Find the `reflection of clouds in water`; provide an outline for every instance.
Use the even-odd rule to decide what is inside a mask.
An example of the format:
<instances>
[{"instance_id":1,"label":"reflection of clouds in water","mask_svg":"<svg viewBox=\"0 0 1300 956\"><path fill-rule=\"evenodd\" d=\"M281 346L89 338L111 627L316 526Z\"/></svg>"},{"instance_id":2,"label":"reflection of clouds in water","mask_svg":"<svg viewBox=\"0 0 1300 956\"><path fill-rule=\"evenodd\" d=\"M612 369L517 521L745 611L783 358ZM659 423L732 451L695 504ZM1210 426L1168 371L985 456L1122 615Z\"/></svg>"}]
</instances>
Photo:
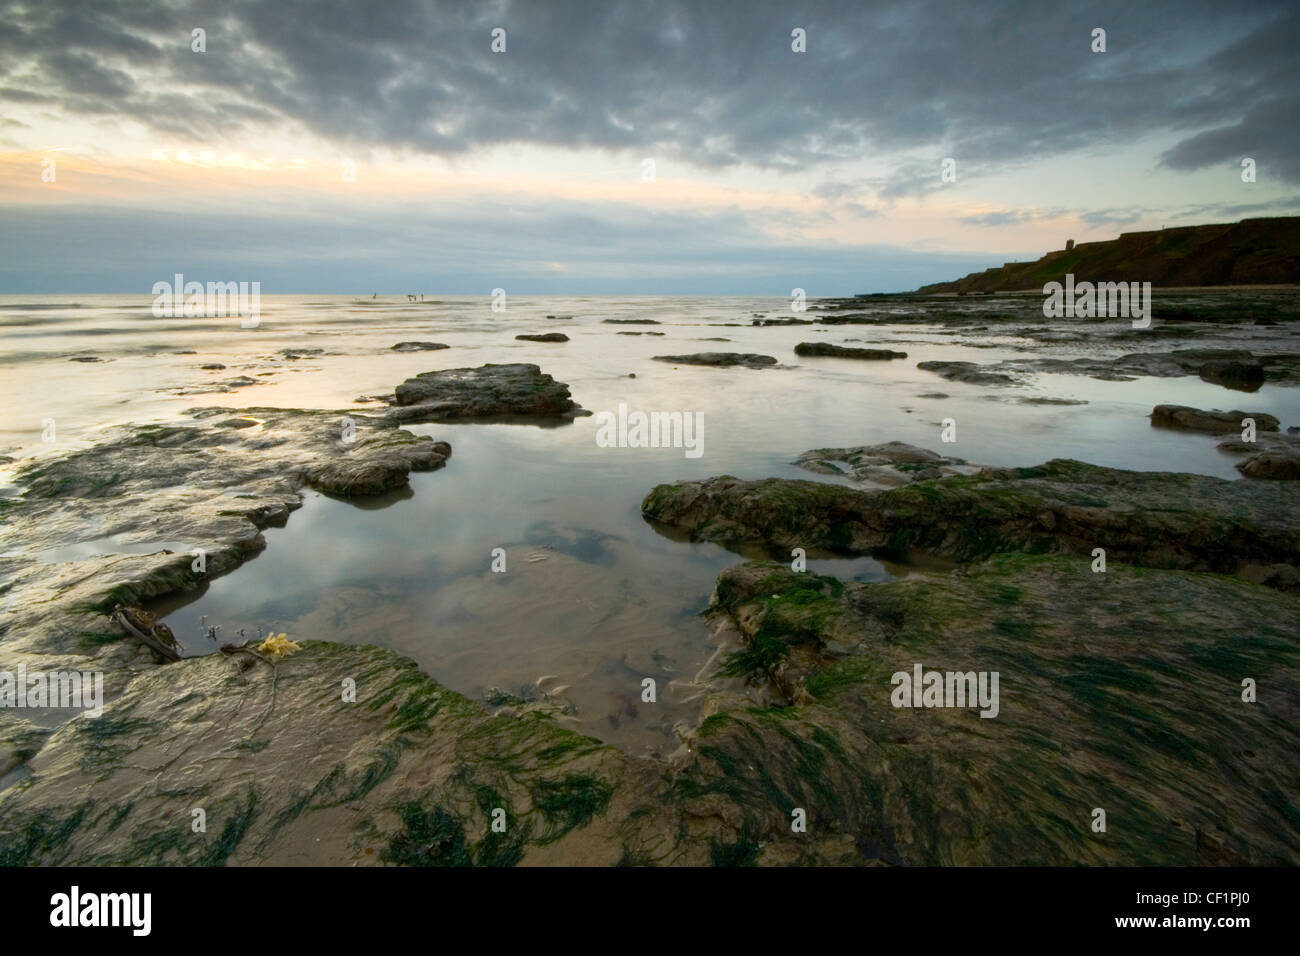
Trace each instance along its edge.
<instances>
[{"instance_id":1,"label":"reflection of clouds in water","mask_svg":"<svg viewBox=\"0 0 1300 956\"><path fill-rule=\"evenodd\" d=\"M624 538L593 529L568 527L559 529L550 521L540 521L528 526L523 539L525 543L535 546L542 545L575 558L586 563L612 565L615 559L607 544L614 541L623 542Z\"/></svg>"},{"instance_id":2,"label":"reflection of clouds in water","mask_svg":"<svg viewBox=\"0 0 1300 956\"><path fill-rule=\"evenodd\" d=\"M488 688L521 686L545 673L560 672L567 718L576 728L637 751L675 747L674 720L688 720L695 709L663 686L685 659L692 674L709 653L707 625L699 617L719 568L735 559L679 561L696 548L662 554L629 541L634 535L533 520L522 533L501 542L508 555L508 572L492 574L481 531L472 536L481 552L427 553L442 542L459 540L446 524L451 517L471 527L482 522L477 513L466 509L444 511L435 521L430 514L444 485L435 484L404 506L412 512L394 519L424 529L410 538L390 538L382 525L386 510L366 517L381 519L378 526L355 523L350 504L317 497L312 503L313 519L282 529L263 556L280 555L273 567L265 563L254 595L239 586L240 571L226 578L227 585L169 618L171 626L185 628L201 614L225 623L224 635L252 620L295 637L386 645L415 660L423 670L455 690L477 698ZM617 714L617 695L639 692L641 678L649 676L662 683L654 719L634 720ZM343 541L353 560L330 563L326 578L313 577L313 558ZM403 570L397 574L373 571L367 554L374 552ZM633 512L628 531L638 531Z\"/></svg>"}]
</instances>

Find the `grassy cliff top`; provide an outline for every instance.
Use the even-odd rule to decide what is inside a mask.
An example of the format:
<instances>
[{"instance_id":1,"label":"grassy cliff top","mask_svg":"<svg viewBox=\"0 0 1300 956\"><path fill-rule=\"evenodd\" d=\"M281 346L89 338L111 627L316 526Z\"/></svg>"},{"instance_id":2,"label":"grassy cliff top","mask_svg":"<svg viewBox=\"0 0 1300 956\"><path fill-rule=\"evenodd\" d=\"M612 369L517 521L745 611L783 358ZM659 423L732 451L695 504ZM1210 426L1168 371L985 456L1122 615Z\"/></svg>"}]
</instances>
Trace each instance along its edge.
<instances>
[{"instance_id":1,"label":"grassy cliff top","mask_svg":"<svg viewBox=\"0 0 1300 956\"><path fill-rule=\"evenodd\" d=\"M1140 281L1163 287L1281 284L1300 282L1300 216L1246 219L1238 223L1169 228L1157 231L1125 233L1113 240L1078 244L1072 249L1049 252L1035 262L1009 263L953 281L922 286L918 293L976 293L1039 289L1048 281L1061 281L1068 272L1078 281Z\"/></svg>"}]
</instances>

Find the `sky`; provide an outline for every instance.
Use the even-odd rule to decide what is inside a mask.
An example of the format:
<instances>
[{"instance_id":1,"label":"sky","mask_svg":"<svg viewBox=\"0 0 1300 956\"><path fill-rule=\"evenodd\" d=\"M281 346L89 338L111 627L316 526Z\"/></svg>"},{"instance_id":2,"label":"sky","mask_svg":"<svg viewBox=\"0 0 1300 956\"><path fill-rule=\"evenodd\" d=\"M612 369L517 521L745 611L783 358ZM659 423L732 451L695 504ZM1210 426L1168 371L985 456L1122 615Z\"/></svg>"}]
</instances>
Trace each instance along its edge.
<instances>
[{"instance_id":1,"label":"sky","mask_svg":"<svg viewBox=\"0 0 1300 956\"><path fill-rule=\"evenodd\" d=\"M951 2L524 2L0 0L0 293L148 292L157 280L260 281L263 293L593 294L840 295L900 291L1122 232L1300 212L1300 8L1293 2ZM1254 182L1242 181L1245 159L1253 160Z\"/></svg>"}]
</instances>

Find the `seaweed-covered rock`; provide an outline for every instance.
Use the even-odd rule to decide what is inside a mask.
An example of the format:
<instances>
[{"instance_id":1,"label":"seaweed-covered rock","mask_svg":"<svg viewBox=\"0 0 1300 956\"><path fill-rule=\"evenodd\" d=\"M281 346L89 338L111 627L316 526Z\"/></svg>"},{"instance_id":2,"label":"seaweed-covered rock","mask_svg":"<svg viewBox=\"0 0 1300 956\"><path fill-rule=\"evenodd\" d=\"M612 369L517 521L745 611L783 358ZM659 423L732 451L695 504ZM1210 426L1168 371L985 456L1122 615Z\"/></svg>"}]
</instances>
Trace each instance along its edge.
<instances>
[{"instance_id":1,"label":"seaweed-covered rock","mask_svg":"<svg viewBox=\"0 0 1300 956\"><path fill-rule=\"evenodd\" d=\"M719 575L711 617L736 646L725 666L767 683L795 706L760 707L720 691L673 786L688 807L741 820L749 859L762 863L873 862L900 865L1209 865L1229 860L1252 865L1293 865L1300 860L1300 823L1288 794L1300 783L1300 704L1289 694L1243 703L1243 675L1263 686L1288 686L1300 666L1300 595L1278 594L1237 578L1125 567L1093 574L1085 557L1002 555L949 573L916 575L890 583L845 582L772 564L742 564ZM902 683L912 685L919 670L940 675L937 696L901 699ZM790 837L792 809L807 813L808 835ZM1107 812L1106 834L1091 831L1096 806Z\"/></svg>"},{"instance_id":2,"label":"seaweed-covered rock","mask_svg":"<svg viewBox=\"0 0 1300 956\"><path fill-rule=\"evenodd\" d=\"M516 340L550 343L559 343L569 341L569 337L562 333L542 333L540 334L521 334L515 336Z\"/></svg>"},{"instance_id":3,"label":"seaweed-covered rock","mask_svg":"<svg viewBox=\"0 0 1300 956\"><path fill-rule=\"evenodd\" d=\"M48 736L53 733L53 728L42 726L23 717L17 716L15 712L6 708L0 710L0 779L32 757L40 748Z\"/></svg>"},{"instance_id":4,"label":"seaweed-covered rock","mask_svg":"<svg viewBox=\"0 0 1300 956\"><path fill-rule=\"evenodd\" d=\"M1296 487L1286 482L1236 482L1189 474L1134 472L1095 466L1071 460L1056 460L1031 468L985 470L976 475L947 477L875 493L810 481L775 479L744 481L728 476L656 486L641 503L643 516L700 538L736 547L749 543L786 547L823 547L850 553L924 552L960 562L980 560L1000 551L1088 553L1104 547L1109 559L1147 566L1237 573L1255 565L1300 564L1300 515L1293 506Z\"/></svg>"},{"instance_id":5,"label":"seaweed-covered rock","mask_svg":"<svg viewBox=\"0 0 1300 956\"><path fill-rule=\"evenodd\" d=\"M141 674L97 717L67 722L26 757L29 776L0 795L0 865L31 865L420 864L512 865L524 859L614 864L623 849L602 818L614 807L620 820L639 802L646 824L656 818L651 787L637 797L622 786L627 760L607 746L541 719L490 717L480 706L440 686L390 650L306 641L298 652L277 661L238 654L192 658ZM447 832L445 852L416 851L418 846L445 842L419 838L431 827ZM507 832L495 833L490 825L494 808L505 810ZM193 832L194 808L205 810L207 832ZM355 683L355 703L343 690ZM33 733L16 728L14 740Z\"/></svg>"}]
</instances>

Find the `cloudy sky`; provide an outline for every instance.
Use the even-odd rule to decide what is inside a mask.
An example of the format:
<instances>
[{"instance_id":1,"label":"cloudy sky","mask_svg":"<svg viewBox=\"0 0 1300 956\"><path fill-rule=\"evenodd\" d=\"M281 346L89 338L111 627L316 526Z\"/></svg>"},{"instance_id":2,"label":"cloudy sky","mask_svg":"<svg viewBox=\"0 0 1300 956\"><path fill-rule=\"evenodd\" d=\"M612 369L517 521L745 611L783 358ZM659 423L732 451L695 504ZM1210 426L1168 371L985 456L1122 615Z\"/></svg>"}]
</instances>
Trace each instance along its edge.
<instances>
[{"instance_id":1,"label":"cloudy sky","mask_svg":"<svg viewBox=\"0 0 1300 956\"><path fill-rule=\"evenodd\" d=\"M178 271L189 279L261 281L263 292L598 293L830 295L906 289L1117 232L1300 212L1300 13L1293 2L724 2L407 2L0 0L0 292L142 292ZM1242 182L1241 161L1255 160L1256 182ZM1105 52L1093 52L1095 28L1105 29ZM804 31L806 52L793 51L795 29ZM504 53L492 50L495 29L504 30Z\"/></svg>"}]
</instances>

